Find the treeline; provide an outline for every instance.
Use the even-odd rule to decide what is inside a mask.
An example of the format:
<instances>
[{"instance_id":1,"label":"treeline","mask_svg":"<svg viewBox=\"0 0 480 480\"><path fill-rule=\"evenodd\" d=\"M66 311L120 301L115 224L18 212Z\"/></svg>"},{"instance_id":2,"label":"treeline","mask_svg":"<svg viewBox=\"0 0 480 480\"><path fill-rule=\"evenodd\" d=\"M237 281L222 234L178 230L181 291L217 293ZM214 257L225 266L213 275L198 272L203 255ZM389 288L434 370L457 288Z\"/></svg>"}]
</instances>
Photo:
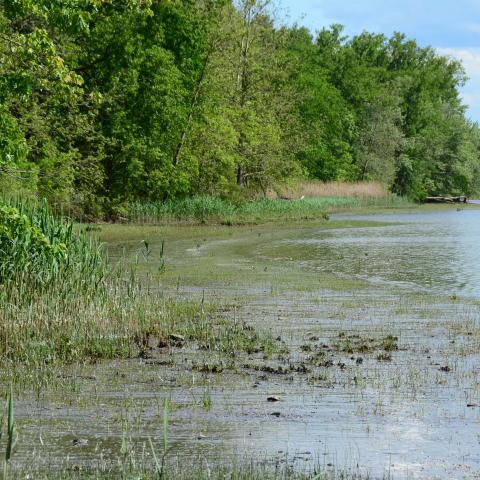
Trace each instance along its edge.
<instances>
[{"instance_id":1,"label":"treeline","mask_svg":"<svg viewBox=\"0 0 480 480\"><path fill-rule=\"evenodd\" d=\"M392 38L366 32L348 39L338 24L312 35L306 28L281 26L270 0L16 0L2 0L0 18L0 181L3 189L38 193L55 205L72 207L93 216L102 216L129 201L155 201L201 194L237 198L263 193L293 179L306 177L324 180L378 180L395 193L420 198L429 194L471 194L480 190L479 127L467 120L458 92L465 79L461 64L396 33Z\"/></svg>"}]
</instances>

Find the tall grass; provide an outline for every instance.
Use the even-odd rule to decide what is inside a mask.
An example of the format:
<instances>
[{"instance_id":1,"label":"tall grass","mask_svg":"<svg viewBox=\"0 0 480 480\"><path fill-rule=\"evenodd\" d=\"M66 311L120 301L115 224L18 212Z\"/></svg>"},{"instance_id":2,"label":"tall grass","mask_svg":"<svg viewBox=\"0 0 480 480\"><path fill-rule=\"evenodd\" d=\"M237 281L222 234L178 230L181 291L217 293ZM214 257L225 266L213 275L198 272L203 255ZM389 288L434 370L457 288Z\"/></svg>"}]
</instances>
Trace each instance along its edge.
<instances>
[{"instance_id":1,"label":"tall grass","mask_svg":"<svg viewBox=\"0 0 480 480\"><path fill-rule=\"evenodd\" d=\"M299 183L296 189L292 190L290 193L299 197L303 196L308 197L348 197L371 198L387 198L389 194L385 187L378 182L372 181L346 182L341 182L337 181L331 182L324 182L311 180Z\"/></svg>"},{"instance_id":2,"label":"tall grass","mask_svg":"<svg viewBox=\"0 0 480 480\"><path fill-rule=\"evenodd\" d=\"M121 265L112 268L108 265L101 245L73 228L70 222L52 216L45 205L27 206L19 204L4 211L15 218L14 225L20 220L21 228L8 230L9 223L5 216L0 218L0 225L6 226L1 237L0 261L10 264L4 269L10 273L0 279L0 359L4 366L26 367L25 372L30 375L32 366L38 367L103 358L127 357L138 355L145 347L145 339L153 338L168 342L170 334L180 334L188 340L200 342L206 349L229 350L240 347L267 349L271 347L270 341L228 322L223 322L214 315L214 308L200 303L179 302L165 297L157 279L137 278L134 272ZM1 373L7 381L11 372L5 367ZM40 246L31 238L32 234L40 238Z\"/></svg>"},{"instance_id":3,"label":"tall grass","mask_svg":"<svg viewBox=\"0 0 480 480\"><path fill-rule=\"evenodd\" d=\"M3 479L7 479L8 466L12 456L14 447L17 441L15 419L14 421L13 401L13 397L12 388L10 387L6 408L6 426L5 423L5 419L3 418L1 419L0 428L0 443L3 437L5 427L6 438L5 451L3 466Z\"/></svg>"},{"instance_id":4,"label":"tall grass","mask_svg":"<svg viewBox=\"0 0 480 480\"><path fill-rule=\"evenodd\" d=\"M107 264L100 245L92 239L82 234L74 233L73 225L70 221L60 220L51 214L46 204L34 204L15 201L0 205L0 280L6 297L18 296L16 301L32 301L32 294L38 295L39 291L48 290L53 285L75 291L82 290L96 292L102 283L107 273Z\"/></svg>"},{"instance_id":5,"label":"tall grass","mask_svg":"<svg viewBox=\"0 0 480 480\"><path fill-rule=\"evenodd\" d=\"M373 477L356 469L335 469L324 465L320 462L313 468L298 466L298 470L290 466L284 458L277 457L255 462L247 459L240 465L240 460L236 460L234 464L227 466L209 465L204 458L195 459L195 463L179 459L176 465L170 467L164 475L160 476L156 470L150 466L145 458L130 460L124 471L120 473L114 468L103 466L95 469L72 467L46 472L34 464L30 469L19 469L15 471L19 478L34 478L38 480L109 480L113 479L132 480L160 480L164 479L179 480L316 480L369 480L373 478L380 478L387 480L394 478L387 473L381 477ZM230 459L226 458L225 463Z\"/></svg>"},{"instance_id":6,"label":"tall grass","mask_svg":"<svg viewBox=\"0 0 480 480\"><path fill-rule=\"evenodd\" d=\"M200 196L163 202L132 203L127 206L127 216L130 221L141 223L163 223L183 221L185 222L235 224L254 223L283 220L319 219L327 217L328 213L336 210L378 206L388 207L393 206L406 206L408 201L390 194L381 196L348 196L312 197L295 200L288 200L263 198L237 203L209 196Z\"/></svg>"}]
</instances>

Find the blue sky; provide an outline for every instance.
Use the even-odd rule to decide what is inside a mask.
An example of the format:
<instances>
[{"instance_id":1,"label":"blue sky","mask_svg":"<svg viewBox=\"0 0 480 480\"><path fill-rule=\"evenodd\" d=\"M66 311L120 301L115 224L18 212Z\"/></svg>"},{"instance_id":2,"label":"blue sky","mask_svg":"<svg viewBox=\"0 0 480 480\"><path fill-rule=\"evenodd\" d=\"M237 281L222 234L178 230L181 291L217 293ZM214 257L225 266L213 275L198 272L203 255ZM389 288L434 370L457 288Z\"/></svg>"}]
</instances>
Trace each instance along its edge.
<instances>
[{"instance_id":1,"label":"blue sky","mask_svg":"<svg viewBox=\"0 0 480 480\"><path fill-rule=\"evenodd\" d=\"M416 39L421 46L433 46L441 53L462 60L468 76L470 80L462 90L464 102L469 106L468 114L474 120L480 122L480 0L329 0L280 0L282 15L287 14L289 23L295 22L308 27L314 31L337 22L345 25L347 35L353 35L366 30L390 35L395 31L403 32L409 37Z\"/></svg>"}]
</instances>

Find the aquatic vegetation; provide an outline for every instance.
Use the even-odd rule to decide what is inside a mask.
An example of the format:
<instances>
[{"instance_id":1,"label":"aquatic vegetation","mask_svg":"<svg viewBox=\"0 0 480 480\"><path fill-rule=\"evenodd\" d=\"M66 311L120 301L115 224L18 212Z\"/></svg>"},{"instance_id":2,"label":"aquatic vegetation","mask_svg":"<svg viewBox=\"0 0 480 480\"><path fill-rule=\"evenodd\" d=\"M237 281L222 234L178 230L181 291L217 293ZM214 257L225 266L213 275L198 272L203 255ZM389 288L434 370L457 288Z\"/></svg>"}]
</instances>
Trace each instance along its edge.
<instances>
[{"instance_id":1,"label":"aquatic vegetation","mask_svg":"<svg viewBox=\"0 0 480 480\"><path fill-rule=\"evenodd\" d=\"M105 280L104 300L97 301L102 324L110 318L109 302L119 314L105 329L110 338L125 326L124 353L112 355L134 358L101 363L102 356L76 356L72 366L58 357L42 367L52 375L46 381L29 384L18 375L16 407L20 437L12 465L20 478L26 469L37 478L255 478L344 478L389 478L402 478L402 464L414 472L431 472L422 452L427 451L449 478L458 472L456 452L446 449L452 420L460 427L454 437L463 450L474 454L479 400L477 361L479 304L459 287L456 302L449 299L456 277L449 277L447 292L417 288L421 281L446 280L438 275L421 276L421 272L438 272L438 263L411 257L411 245L425 244L425 230L437 237L437 224L408 225L335 221L330 224L240 227L102 225L101 238L110 240L110 262L124 265ZM392 238L403 230L418 233L391 250ZM456 236L453 243L428 242L429 251L456 248ZM420 425L428 425L429 439L409 434ZM168 403L168 442L163 441L165 399ZM311 246L334 244L337 256ZM393 450L378 452L371 443L391 444ZM357 272L377 272L380 277L352 278ZM396 283L398 270L416 284ZM35 372L40 364L23 363L24 371ZM1 373L4 384L10 380L7 370L12 360ZM475 456L471 458L463 468L475 466ZM269 397L280 397L280 402L268 402ZM39 431L44 443L37 448ZM278 433L288 430L288 439ZM157 272L162 261L165 270Z\"/></svg>"},{"instance_id":2,"label":"aquatic vegetation","mask_svg":"<svg viewBox=\"0 0 480 480\"><path fill-rule=\"evenodd\" d=\"M341 332L338 335L339 338L333 344L334 349L340 352L351 354L356 353L371 353L380 350L384 350L385 352L389 352L398 350L398 338L392 335L388 335L378 338L366 337L356 334Z\"/></svg>"},{"instance_id":3,"label":"aquatic vegetation","mask_svg":"<svg viewBox=\"0 0 480 480\"><path fill-rule=\"evenodd\" d=\"M74 232L72 222L59 219L52 215L45 203L37 204L11 202L0 206L0 282L7 293L13 295L13 290L22 290L23 295L32 290L44 289L62 284L67 288L95 291L103 280L107 272L107 263L98 243L80 233ZM27 301L32 297L27 295L22 298Z\"/></svg>"},{"instance_id":4,"label":"aquatic vegetation","mask_svg":"<svg viewBox=\"0 0 480 480\"><path fill-rule=\"evenodd\" d=\"M16 434L16 426L14 418L13 395L11 386L10 389L7 400L6 409L6 413L7 417L5 426L4 419L2 416L0 423L0 441L1 443L4 433L4 427L5 427L6 441L3 470L3 479L7 479L8 467L13 453L13 449L19 437Z\"/></svg>"},{"instance_id":5,"label":"aquatic vegetation","mask_svg":"<svg viewBox=\"0 0 480 480\"><path fill-rule=\"evenodd\" d=\"M336 468L322 465L320 461L316 467L310 470L299 467L298 469L292 468L292 464L288 456L278 459L266 459L262 461L252 461L246 458L237 460L229 466L223 465L210 465L201 458L196 459L193 465L187 465L179 460L163 466L150 439L148 447L144 448L150 454L128 451L123 460L124 468L120 471L116 468L104 466L94 469L81 467L60 469L55 472L46 473L40 469L31 469L17 472L21 475L34 472L35 479L42 480L75 480L79 479L94 480L104 480L113 478L151 480L169 479L182 480L284 480L368 480L372 478L369 474L353 469ZM388 480L393 477L387 474L381 478ZM149 456L153 457L153 465L151 460ZM126 443L125 448L129 448Z\"/></svg>"}]
</instances>

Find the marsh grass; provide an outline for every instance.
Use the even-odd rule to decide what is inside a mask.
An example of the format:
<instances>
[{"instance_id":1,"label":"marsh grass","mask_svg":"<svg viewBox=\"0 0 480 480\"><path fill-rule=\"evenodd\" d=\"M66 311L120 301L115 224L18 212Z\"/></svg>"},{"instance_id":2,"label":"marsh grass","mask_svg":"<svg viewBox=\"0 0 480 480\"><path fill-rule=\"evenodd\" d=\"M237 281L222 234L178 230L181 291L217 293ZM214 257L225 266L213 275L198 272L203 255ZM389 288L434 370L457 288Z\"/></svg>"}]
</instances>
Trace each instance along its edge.
<instances>
[{"instance_id":1,"label":"marsh grass","mask_svg":"<svg viewBox=\"0 0 480 480\"><path fill-rule=\"evenodd\" d=\"M350 354L357 353L369 353L381 350L385 352L398 351L398 337L391 335L387 335L383 337L375 338L363 337L357 334L347 334L344 332L340 332L338 336L340 338L333 343L334 348L338 351Z\"/></svg>"},{"instance_id":2,"label":"marsh grass","mask_svg":"<svg viewBox=\"0 0 480 480\"><path fill-rule=\"evenodd\" d=\"M408 200L393 195L377 196L314 197L295 200L286 200L266 198L262 198L235 203L228 200L207 196L200 196L163 202L135 203L129 204L126 208L126 217L129 221L147 224L160 224L172 222L182 222L232 225L253 224L277 221L320 219L328 219L328 213L339 210L369 207L398 207L410 205Z\"/></svg>"},{"instance_id":3,"label":"marsh grass","mask_svg":"<svg viewBox=\"0 0 480 480\"><path fill-rule=\"evenodd\" d=\"M173 335L181 335L188 341L200 343L205 349L223 352L235 352L239 350L268 351L274 347L269 339L220 318L213 306L200 302L179 301L167 297L156 280L138 277L132 267L127 268L121 260L114 266L109 266L102 245L80 232L76 232L70 222L53 216L44 205L27 206L18 204L7 206L16 223L28 228L7 231L2 238L3 261L10 261L9 276L0 280L0 358L3 364L2 375L4 381L18 381L18 372L71 363L137 356L145 349L145 338L149 336L166 341ZM31 229L41 240L41 247L47 248L47 254L32 252ZM61 256L49 256L49 246L61 246Z\"/></svg>"},{"instance_id":4,"label":"marsh grass","mask_svg":"<svg viewBox=\"0 0 480 480\"><path fill-rule=\"evenodd\" d=\"M128 358L140 355L145 350L145 337L150 336L167 342L171 335L182 335L187 342L195 342L206 350L230 353L261 351L267 353L276 349L269 337L246 330L220 317L213 306L193 302L179 301L164 297L141 285L134 286L121 279L111 280L100 295L93 296L71 293L67 297L62 289L58 292L53 289L47 294L39 295L33 304L17 303L2 303L0 314L2 321L0 332L2 343L0 352L5 367L32 366L36 367L61 365L66 363L92 361L101 359ZM15 375L18 369L4 369L4 375Z\"/></svg>"},{"instance_id":5,"label":"marsh grass","mask_svg":"<svg viewBox=\"0 0 480 480\"><path fill-rule=\"evenodd\" d=\"M319 197L342 198L350 197L387 199L390 195L385 187L378 182L372 181L344 182L337 181L327 182L323 182L316 180L299 182L294 188L284 191L283 195L295 198L299 198L303 196L308 197Z\"/></svg>"},{"instance_id":6,"label":"marsh grass","mask_svg":"<svg viewBox=\"0 0 480 480\"><path fill-rule=\"evenodd\" d=\"M165 479L186 480L337 480L367 480L371 478L368 473L363 472L358 468L337 468L325 465L319 461L313 462L308 468L301 466L286 454L284 456L254 461L248 458L240 459L225 458L223 464L210 465L206 458L198 457L187 458L172 456L162 464L161 452L155 453L156 446L150 437L144 445L137 446L130 444L125 436L122 441L121 452L117 464L103 464L97 467L84 468L74 465L47 472L38 465L34 465L28 469L29 477L41 480L111 479L134 480L161 480ZM26 478L21 470L17 470L18 478ZM387 472L382 478L386 480L391 479Z\"/></svg>"}]
</instances>

